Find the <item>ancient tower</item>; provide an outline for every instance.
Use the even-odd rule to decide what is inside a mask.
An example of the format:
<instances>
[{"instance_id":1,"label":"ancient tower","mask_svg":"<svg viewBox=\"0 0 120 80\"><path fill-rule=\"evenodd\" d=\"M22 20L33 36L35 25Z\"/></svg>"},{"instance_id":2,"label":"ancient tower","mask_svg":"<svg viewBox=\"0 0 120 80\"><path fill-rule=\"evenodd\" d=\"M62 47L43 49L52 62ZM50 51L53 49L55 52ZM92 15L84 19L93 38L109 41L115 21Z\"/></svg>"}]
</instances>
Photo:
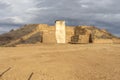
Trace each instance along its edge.
<instances>
[{"instance_id":1,"label":"ancient tower","mask_svg":"<svg viewBox=\"0 0 120 80\"><path fill-rule=\"evenodd\" d=\"M66 32L65 25L65 21L59 20L58 19L55 23L56 30L55 31L56 39L57 43L66 43Z\"/></svg>"}]
</instances>

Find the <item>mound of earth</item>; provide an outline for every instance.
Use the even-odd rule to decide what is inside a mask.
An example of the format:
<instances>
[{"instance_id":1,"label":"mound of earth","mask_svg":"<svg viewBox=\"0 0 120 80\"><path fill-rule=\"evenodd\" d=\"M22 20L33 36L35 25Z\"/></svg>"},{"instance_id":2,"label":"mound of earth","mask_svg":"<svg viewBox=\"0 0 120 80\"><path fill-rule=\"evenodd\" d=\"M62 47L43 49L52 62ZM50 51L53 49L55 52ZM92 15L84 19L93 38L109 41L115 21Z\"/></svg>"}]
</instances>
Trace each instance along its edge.
<instances>
[{"instance_id":1,"label":"mound of earth","mask_svg":"<svg viewBox=\"0 0 120 80\"><path fill-rule=\"evenodd\" d=\"M0 46L14 46L18 44L32 44L36 43L40 42L38 43L43 43L45 39L44 39L45 37L47 41L48 39L48 43L50 39L54 39L53 38L52 36L53 35L55 35L55 26L53 26L51 27L46 24L28 24L30 25L25 25L22 27L16 30L11 30L10 32L6 33L0 35ZM66 37L68 40L68 38L70 39L69 43L120 43L120 39L117 37L108 32L108 31L100 29L96 27L90 26L78 26L70 27L70 26L68 27L67 25L66 30L67 31L68 31L67 29L69 28L69 32L67 32ZM51 32L48 33L49 30L53 31ZM48 36L43 36L45 34ZM52 34L51 36L51 34L49 33L53 33ZM52 37L49 39L47 38ZM72 33L74 34L71 34ZM68 36L70 37L67 37Z\"/></svg>"},{"instance_id":2,"label":"mound of earth","mask_svg":"<svg viewBox=\"0 0 120 80\"><path fill-rule=\"evenodd\" d=\"M10 46L23 43L35 43L37 41L41 41L41 39L39 38L41 38L40 34L43 34L38 31L37 30L38 24L31 24L29 25L25 25L22 27L16 30L11 30L10 32L2 34L1 36L0 34L0 45L12 45Z\"/></svg>"}]
</instances>

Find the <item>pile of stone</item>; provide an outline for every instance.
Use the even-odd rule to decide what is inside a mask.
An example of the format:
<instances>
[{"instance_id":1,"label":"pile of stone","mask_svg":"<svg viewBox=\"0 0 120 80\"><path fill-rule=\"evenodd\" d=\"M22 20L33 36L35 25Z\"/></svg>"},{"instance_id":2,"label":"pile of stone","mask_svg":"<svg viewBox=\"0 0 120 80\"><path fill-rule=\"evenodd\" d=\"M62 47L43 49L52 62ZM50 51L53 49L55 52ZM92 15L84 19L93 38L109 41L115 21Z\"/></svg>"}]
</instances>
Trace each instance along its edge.
<instances>
[{"instance_id":1,"label":"pile of stone","mask_svg":"<svg viewBox=\"0 0 120 80\"><path fill-rule=\"evenodd\" d=\"M106 30L102 30L93 26L78 26L74 28L74 36L72 36L71 41L71 43L120 43L119 41L120 41L117 37L111 34L107 31Z\"/></svg>"}]
</instances>

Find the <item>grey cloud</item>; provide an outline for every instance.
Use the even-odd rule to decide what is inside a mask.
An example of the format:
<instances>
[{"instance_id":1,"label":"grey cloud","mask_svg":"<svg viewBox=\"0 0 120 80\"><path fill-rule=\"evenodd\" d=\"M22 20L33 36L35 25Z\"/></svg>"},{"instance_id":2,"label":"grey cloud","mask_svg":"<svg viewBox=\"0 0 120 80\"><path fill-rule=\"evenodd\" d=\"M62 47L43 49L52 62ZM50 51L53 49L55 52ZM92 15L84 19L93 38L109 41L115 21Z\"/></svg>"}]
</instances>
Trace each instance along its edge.
<instances>
[{"instance_id":1,"label":"grey cloud","mask_svg":"<svg viewBox=\"0 0 120 80\"><path fill-rule=\"evenodd\" d=\"M61 11L67 11L65 10L70 11L68 10L75 12L77 11L81 13L119 13L120 8L119 7L119 3L120 1L117 0L117 2L113 0L58 0L60 1L56 0L48 0L50 1L46 0L42 1L42 2L39 0L35 0L37 4L36 3L36 7L56 7L53 9L59 11L63 10ZM89 7L84 8L86 7L82 7L82 5L85 5Z\"/></svg>"},{"instance_id":2,"label":"grey cloud","mask_svg":"<svg viewBox=\"0 0 120 80\"><path fill-rule=\"evenodd\" d=\"M0 34L3 34L4 33L10 31L11 29L16 29L19 28L18 25L13 25L11 24L11 25L1 25L1 27L0 27ZM11 26L12 25L12 26ZM20 26L20 25L19 25Z\"/></svg>"},{"instance_id":3,"label":"grey cloud","mask_svg":"<svg viewBox=\"0 0 120 80\"><path fill-rule=\"evenodd\" d=\"M115 34L120 36L120 22L119 24L120 18L120 4L119 6L120 0L26 0L22 1L18 0L12 1L14 0L9 0L7 1L11 2L11 6L13 4L14 6L11 15L8 16L9 13L5 13L6 17L10 17L17 16L18 18L18 22L20 18L22 21L23 22L19 23L15 22L16 20L17 19L11 18L13 19L8 19L4 20L4 17L1 16L3 15L0 15L3 19L0 21L0 25L6 25L6 26L11 24L11 26L13 25L15 26L26 23L46 23L52 25L54 25L54 21L59 19L62 20L66 20L66 24L69 25L92 25L97 26L101 28L105 28L109 30L111 32ZM7 6L7 4L6 4L6 8L9 7L10 5Z\"/></svg>"},{"instance_id":4,"label":"grey cloud","mask_svg":"<svg viewBox=\"0 0 120 80\"><path fill-rule=\"evenodd\" d=\"M0 34L3 33L10 31L9 30L17 28L23 25L22 23L17 22L17 17L16 19L13 17L7 17L9 18L4 18L0 19Z\"/></svg>"},{"instance_id":5,"label":"grey cloud","mask_svg":"<svg viewBox=\"0 0 120 80\"><path fill-rule=\"evenodd\" d=\"M10 3L4 1L0 1L0 10L3 10L10 7L11 6Z\"/></svg>"},{"instance_id":6,"label":"grey cloud","mask_svg":"<svg viewBox=\"0 0 120 80\"><path fill-rule=\"evenodd\" d=\"M18 18L20 17L6 17L8 18L4 18L0 19L0 24L1 26L5 25L8 26L6 25L11 26L18 26L22 24L21 20L22 22L22 20Z\"/></svg>"}]
</instances>

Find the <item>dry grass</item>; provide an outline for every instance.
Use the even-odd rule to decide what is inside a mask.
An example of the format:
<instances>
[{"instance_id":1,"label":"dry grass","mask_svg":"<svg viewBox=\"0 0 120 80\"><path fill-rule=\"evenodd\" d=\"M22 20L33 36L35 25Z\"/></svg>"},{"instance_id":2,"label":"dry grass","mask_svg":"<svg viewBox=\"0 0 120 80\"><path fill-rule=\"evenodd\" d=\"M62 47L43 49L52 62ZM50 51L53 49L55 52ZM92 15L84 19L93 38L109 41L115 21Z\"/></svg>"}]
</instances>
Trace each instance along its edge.
<instances>
[{"instance_id":1,"label":"dry grass","mask_svg":"<svg viewBox=\"0 0 120 80\"><path fill-rule=\"evenodd\" d=\"M61 44L43 44L37 45L39 44L35 45L20 45L16 47L1 47L0 50L0 74L10 67L11 67L11 70L7 71L0 79L1 80L28 80L29 76L30 78L30 80L120 80L120 45L114 44L98 44L80 45L81 44L76 45L72 45L68 44L65 45ZM33 71L34 75L33 74L31 78L30 76Z\"/></svg>"}]
</instances>

